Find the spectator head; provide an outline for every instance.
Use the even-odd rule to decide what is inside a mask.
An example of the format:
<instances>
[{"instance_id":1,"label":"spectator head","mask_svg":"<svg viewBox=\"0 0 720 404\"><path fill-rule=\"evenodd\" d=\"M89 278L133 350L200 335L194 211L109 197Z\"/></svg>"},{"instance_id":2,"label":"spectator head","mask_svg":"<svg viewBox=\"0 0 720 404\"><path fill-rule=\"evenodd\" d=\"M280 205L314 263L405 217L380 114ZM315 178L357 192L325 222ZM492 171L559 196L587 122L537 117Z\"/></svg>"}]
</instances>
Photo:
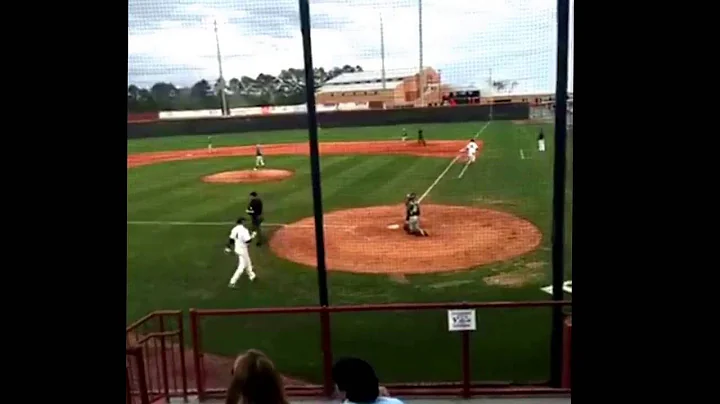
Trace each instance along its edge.
<instances>
[{"instance_id":1,"label":"spectator head","mask_svg":"<svg viewBox=\"0 0 720 404\"><path fill-rule=\"evenodd\" d=\"M355 403L374 403L380 394L379 386L379 382L374 370L370 364L358 358L344 358L336 362L333 368L332 373L333 379L339 391L343 393L348 401Z\"/></svg>"},{"instance_id":2,"label":"spectator head","mask_svg":"<svg viewBox=\"0 0 720 404\"><path fill-rule=\"evenodd\" d=\"M285 395L282 377L275 367L272 361L262 352L252 349L237 357L231 371L233 376L226 400L226 404L289 404Z\"/></svg>"},{"instance_id":3,"label":"spectator head","mask_svg":"<svg viewBox=\"0 0 720 404\"><path fill-rule=\"evenodd\" d=\"M257 192L253 191L250 193L251 198L252 197L256 197L258 196Z\"/></svg>"}]
</instances>

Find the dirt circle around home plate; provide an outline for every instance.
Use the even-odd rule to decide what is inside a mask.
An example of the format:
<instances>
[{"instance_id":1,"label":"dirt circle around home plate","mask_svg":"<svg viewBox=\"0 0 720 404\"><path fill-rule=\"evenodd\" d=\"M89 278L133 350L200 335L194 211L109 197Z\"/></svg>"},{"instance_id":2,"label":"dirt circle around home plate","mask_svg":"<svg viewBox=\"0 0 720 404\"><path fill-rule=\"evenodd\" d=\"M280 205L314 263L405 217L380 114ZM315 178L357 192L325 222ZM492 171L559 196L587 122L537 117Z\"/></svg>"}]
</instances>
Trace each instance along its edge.
<instances>
[{"instance_id":1,"label":"dirt circle around home plate","mask_svg":"<svg viewBox=\"0 0 720 404\"><path fill-rule=\"evenodd\" d=\"M203 181L209 183L254 183L276 181L284 180L293 176L294 174L292 171L279 169L260 169L258 170L245 170L221 172L203 177Z\"/></svg>"},{"instance_id":2,"label":"dirt circle around home plate","mask_svg":"<svg viewBox=\"0 0 720 404\"><path fill-rule=\"evenodd\" d=\"M421 227L429 232L429 237L419 237L407 234L402 228L405 213L403 205L368 207L331 212L324 215L326 264L327 270L371 274L417 274L456 271L507 260L532 251L538 247L542 240L542 233L532 222L509 213L491 209L462 206L428 204L422 206ZM281 258L312 267L317 267L314 218L309 217L283 227L274 233L269 244L273 252Z\"/></svg>"}]
</instances>

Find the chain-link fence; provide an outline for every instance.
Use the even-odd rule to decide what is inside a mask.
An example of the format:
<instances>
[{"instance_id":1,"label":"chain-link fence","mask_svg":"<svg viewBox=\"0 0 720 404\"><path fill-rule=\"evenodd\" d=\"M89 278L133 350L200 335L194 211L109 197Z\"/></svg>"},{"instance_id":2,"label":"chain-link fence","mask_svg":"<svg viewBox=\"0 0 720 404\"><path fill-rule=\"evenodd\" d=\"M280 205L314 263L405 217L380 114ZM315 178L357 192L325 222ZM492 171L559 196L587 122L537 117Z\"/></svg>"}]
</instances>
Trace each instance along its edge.
<instances>
[{"instance_id":1,"label":"chain-link fence","mask_svg":"<svg viewBox=\"0 0 720 404\"><path fill-rule=\"evenodd\" d=\"M380 80L385 88L395 88L398 81L429 68L437 73L437 80L425 83L422 90L414 89L416 98L433 98L432 91L446 96L451 93L461 103L467 98L554 93L557 30L556 2L552 0L313 0L310 5L312 32L315 88L321 87L344 73L363 72L350 86L338 92L361 97L376 90ZM130 0L128 6L128 110L135 112L199 109L302 104L306 88L297 0L260 1L213 0L181 1L155 0ZM572 89L572 68L569 83Z\"/></svg>"}]
</instances>

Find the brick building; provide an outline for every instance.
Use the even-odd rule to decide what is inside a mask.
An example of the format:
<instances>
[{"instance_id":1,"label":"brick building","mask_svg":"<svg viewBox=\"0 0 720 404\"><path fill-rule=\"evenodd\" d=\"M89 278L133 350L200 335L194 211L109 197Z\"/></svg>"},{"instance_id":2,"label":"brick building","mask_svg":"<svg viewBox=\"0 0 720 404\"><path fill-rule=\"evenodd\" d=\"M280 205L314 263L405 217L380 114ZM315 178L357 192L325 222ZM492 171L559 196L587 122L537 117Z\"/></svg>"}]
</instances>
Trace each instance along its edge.
<instances>
[{"instance_id":1,"label":"brick building","mask_svg":"<svg viewBox=\"0 0 720 404\"><path fill-rule=\"evenodd\" d=\"M430 67L426 67L421 73L416 69L409 69L387 70L383 81L382 71L370 71L350 73L345 73L326 82L316 93L317 104L327 107L338 107L342 104L356 103L365 104L374 109L412 107L419 107L423 105L437 105L441 103L442 97L441 81L439 73ZM421 97L420 89L424 90L424 97Z\"/></svg>"}]
</instances>

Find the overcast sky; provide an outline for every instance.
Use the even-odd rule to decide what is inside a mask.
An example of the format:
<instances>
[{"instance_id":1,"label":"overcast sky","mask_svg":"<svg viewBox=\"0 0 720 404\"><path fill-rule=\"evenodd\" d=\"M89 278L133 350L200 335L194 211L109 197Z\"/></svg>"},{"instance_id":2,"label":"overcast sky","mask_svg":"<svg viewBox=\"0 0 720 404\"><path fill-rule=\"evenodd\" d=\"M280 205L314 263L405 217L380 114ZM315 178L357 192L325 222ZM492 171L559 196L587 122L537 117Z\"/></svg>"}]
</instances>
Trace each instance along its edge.
<instances>
[{"instance_id":1,"label":"overcast sky","mask_svg":"<svg viewBox=\"0 0 720 404\"><path fill-rule=\"evenodd\" d=\"M245 75L254 77L261 72L276 75L283 69L303 67L302 46L297 0L129 0L128 48L129 82L147 87L161 80L179 85L190 85L203 77L213 82L219 75L212 20L218 18L224 75L228 79ZM491 69L494 80L516 80L520 91L554 91L556 46L556 0L423 0L423 46L424 64L441 70L443 81L458 86L486 87ZM386 69L419 67L418 0L310 0L314 66L329 68L346 64L362 66L366 70L379 70L381 65L379 17L384 19ZM570 90L572 85L573 0L571 0Z\"/></svg>"}]
</instances>

